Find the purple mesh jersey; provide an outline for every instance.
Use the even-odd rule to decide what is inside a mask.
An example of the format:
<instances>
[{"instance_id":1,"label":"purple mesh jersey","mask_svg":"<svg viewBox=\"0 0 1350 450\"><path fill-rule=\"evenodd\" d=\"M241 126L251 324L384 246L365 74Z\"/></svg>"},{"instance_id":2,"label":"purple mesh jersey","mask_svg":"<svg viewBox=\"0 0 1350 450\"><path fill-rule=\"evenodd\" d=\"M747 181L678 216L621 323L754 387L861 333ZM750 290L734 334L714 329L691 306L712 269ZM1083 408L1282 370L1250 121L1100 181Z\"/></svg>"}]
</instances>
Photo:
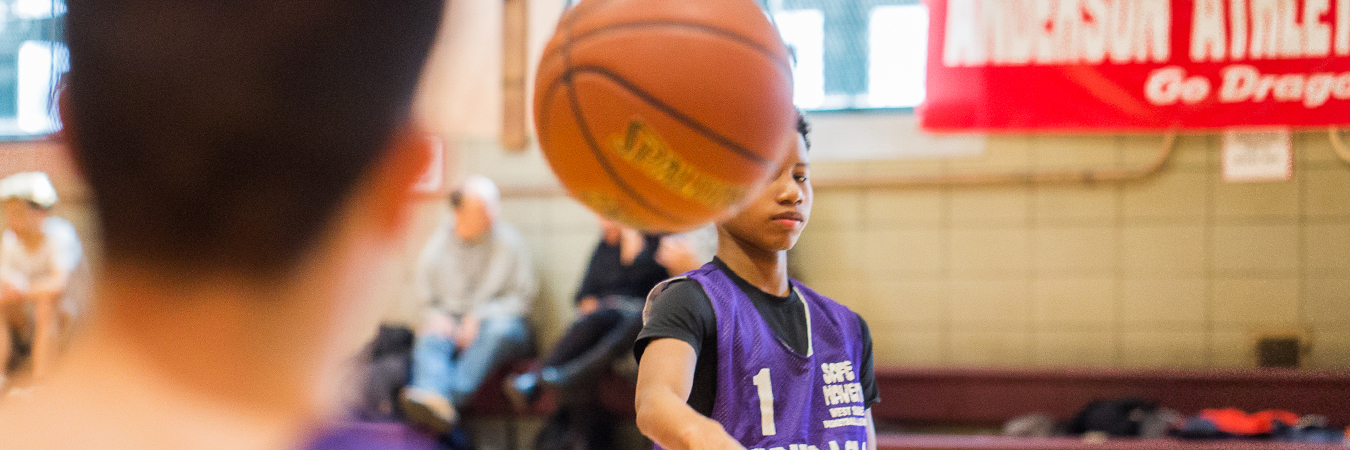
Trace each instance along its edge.
<instances>
[{"instance_id":1,"label":"purple mesh jersey","mask_svg":"<svg viewBox=\"0 0 1350 450\"><path fill-rule=\"evenodd\" d=\"M867 448L866 439L865 398L857 371L864 359L859 319L852 311L793 280L790 284L806 304L807 327L810 331L808 355L799 355L779 339L760 315L751 301L729 277L710 263L683 276L699 282L710 298L717 318L718 372L712 418L721 423L728 433L748 449L779 450L863 450Z\"/></svg>"}]
</instances>

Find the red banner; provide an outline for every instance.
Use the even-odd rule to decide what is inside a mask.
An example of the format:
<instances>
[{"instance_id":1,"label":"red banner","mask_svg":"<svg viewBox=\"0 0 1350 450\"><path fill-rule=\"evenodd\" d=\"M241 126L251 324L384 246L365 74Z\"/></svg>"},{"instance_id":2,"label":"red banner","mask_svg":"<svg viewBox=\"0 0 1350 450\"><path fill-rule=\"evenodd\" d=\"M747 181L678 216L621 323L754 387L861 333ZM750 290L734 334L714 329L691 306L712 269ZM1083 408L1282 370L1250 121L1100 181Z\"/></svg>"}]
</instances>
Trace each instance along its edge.
<instances>
[{"instance_id":1,"label":"red banner","mask_svg":"<svg viewBox=\"0 0 1350 450\"><path fill-rule=\"evenodd\" d=\"M1350 0L927 0L931 16L926 99L919 109L921 127L933 131L1108 130L1207 129L1248 126L1321 126L1350 124Z\"/></svg>"}]
</instances>

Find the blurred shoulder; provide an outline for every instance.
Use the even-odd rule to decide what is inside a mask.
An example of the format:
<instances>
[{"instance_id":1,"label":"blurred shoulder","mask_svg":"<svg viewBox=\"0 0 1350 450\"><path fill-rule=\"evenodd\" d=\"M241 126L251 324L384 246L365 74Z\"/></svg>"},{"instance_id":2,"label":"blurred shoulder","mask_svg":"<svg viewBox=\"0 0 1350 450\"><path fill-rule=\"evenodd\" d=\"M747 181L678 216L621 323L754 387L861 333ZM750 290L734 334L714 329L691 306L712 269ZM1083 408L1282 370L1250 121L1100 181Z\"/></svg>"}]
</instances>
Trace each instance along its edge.
<instances>
[{"instance_id":1,"label":"blurred shoulder","mask_svg":"<svg viewBox=\"0 0 1350 450\"><path fill-rule=\"evenodd\" d=\"M492 234L492 238L499 243L506 245L519 250L524 250L527 246L523 235L512 225L504 221L499 220L493 225Z\"/></svg>"}]
</instances>

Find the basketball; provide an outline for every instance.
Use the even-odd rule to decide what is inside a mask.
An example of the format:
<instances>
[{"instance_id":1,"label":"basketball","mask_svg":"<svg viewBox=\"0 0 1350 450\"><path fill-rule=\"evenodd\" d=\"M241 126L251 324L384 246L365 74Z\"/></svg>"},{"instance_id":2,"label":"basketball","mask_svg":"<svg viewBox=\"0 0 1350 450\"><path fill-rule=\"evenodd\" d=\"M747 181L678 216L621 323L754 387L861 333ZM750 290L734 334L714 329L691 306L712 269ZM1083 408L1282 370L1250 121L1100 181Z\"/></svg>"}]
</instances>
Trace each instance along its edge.
<instances>
[{"instance_id":1,"label":"basketball","mask_svg":"<svg viewBox=\"0 0 1350 450\"><path fill-rule=\"evenodd\" d=\"M535 83L534 116L538 140L550 166L570 195L601 215L653 233L687 231L730 214L767 182L796 140L790 57L775 28L753 0L583 0L562 16L555 34L543 52Z\"/></svg>"}]
</instances>

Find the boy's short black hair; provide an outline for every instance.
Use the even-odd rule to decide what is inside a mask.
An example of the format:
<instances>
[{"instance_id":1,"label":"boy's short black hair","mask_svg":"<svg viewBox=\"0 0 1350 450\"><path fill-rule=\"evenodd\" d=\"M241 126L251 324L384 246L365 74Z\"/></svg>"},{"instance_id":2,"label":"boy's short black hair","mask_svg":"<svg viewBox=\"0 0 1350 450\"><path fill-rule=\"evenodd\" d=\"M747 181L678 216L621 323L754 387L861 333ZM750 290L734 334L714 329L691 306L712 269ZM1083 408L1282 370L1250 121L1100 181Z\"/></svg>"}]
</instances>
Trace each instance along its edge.
<instances>
[{"instance_id":1,"label":"boy's short black hair","mask_svg":"<svg viewBox=\"0 0 1350 450\"><path fill-rule=\"evenodd\" d=\"M797 111L797 131L802 138L806 146L805 150L810 151L811 143L809 136L810 130L810 124L806 121L805 116L799 108Z\"/></svg>"},{"instance_id":2,"label":"boy's short black hair","mask_svg":"<svg viewBox=\"0 0 1350 450\"><path fill-rule=\"evenodd\" d=\"M255 274L275 274L294 265L330 223L333 215L409 115L416 85L440 23L444 0L68 0L67 37L71 63L67 100L73 151L93 191L107 257L114 260L133 260L168 268L190 266L190 270L219 269Z\"/></svg>"}]
</instances>

